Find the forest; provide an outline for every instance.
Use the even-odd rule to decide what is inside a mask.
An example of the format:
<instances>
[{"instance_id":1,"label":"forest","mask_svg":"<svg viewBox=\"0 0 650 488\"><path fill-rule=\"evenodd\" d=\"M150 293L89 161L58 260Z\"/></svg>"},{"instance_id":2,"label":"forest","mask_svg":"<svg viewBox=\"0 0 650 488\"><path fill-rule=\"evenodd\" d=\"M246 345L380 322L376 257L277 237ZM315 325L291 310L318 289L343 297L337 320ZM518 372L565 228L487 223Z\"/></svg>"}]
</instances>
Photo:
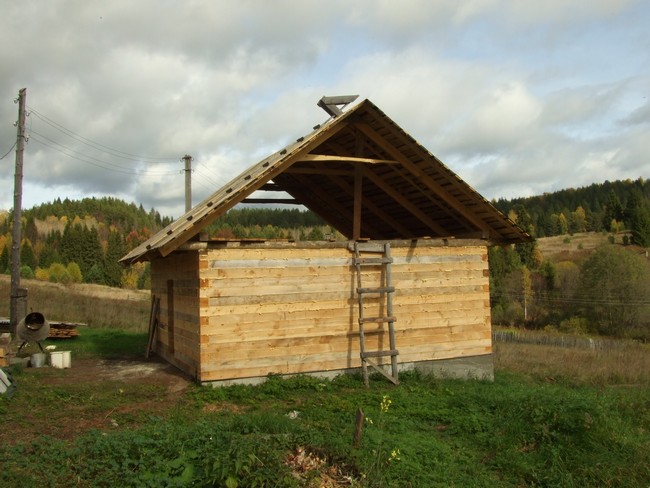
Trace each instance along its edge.
<instances>
[{"instance_id":1,"label":"forest","mask_svg":"<svg viewBox=\"0 0 650 488\"><path fill-rule=\"evenodd\" d=\"M589 333L631 338L647 342L650 338L650 265L646 251L650 244L650 183L641 179L596 184L577 189L568 189L540 196L492 202L503 212L536 238L533 242L506 247L493 247L489 249L492 320L494 324L513 325L575 333ZM564 241L569 244L573 235L587 232L607 235L606 244L591 252L577 252L549 259L540 252L538 239L551 236L565 236Z\"/></svg>"},{"instance_id":2,"label":"forest","mask_svg":"<svg viewBox=\"0 0 650 488\"><path fill-rule=\"evenodd\" d=\"M634 243L647 247L650 247L650 181L640 178L634 181L630 180L599 183L576 189L570 188L538 196L508 200L502 199L491 201L499 210L529 230L537 238L586 232L618 232L629 228Z\"/></svg>"},{"instance_id":3,"label":"forest","mask_svg":"<svg viewBox=\"0 0 650 488\"><path fill-rule=\"evenodd\" d=\"M650 182L640 179L594 184L584 188L568 189L533 197L508 200L502 199L491 202L535 238L531 243L489 248L492 320L495 324L609 335L650 340L650 265L645 251L650 245ZM172 221L156 211L109 197L78 200L60 199L25 210L22 216L21 273L23 277L63 283L80 282L135 289L149 287L149 268L147 262L128 267L118 264L118 259ZM345 238L311 212L295 208L287 209L245 207L233 209L206 228L211 238L246 239L329 240ZM549 257L541 252L538 239L554 236L565 236L565 243L583 232L605 236L604 245L594 251ZM12 213L0 211L0 273L10 273Z\"/></svg>"},{"instance_id":4,"label":"forest","mask_svg":"<svg viewBox=\"0 0 650 488\"><path fill-rule=\"evenodd\" d=\"M65 199L39 205L22 212L21 277L64 283L81 282L136 289L149 288L149 268L147 263L141 263L125 268L117 261L130 250L143 242L172 221L170 217L163 217L155 210L146 211L143 207L110 197L100 198L87 198L77 201ZM334 238L336 232L312 212L296 209L274 209L243 208L232 210L205 229L212 238L319 240ZM12 212L0 212L0 272L10 274Z\"/></svg>"}]
</instances>

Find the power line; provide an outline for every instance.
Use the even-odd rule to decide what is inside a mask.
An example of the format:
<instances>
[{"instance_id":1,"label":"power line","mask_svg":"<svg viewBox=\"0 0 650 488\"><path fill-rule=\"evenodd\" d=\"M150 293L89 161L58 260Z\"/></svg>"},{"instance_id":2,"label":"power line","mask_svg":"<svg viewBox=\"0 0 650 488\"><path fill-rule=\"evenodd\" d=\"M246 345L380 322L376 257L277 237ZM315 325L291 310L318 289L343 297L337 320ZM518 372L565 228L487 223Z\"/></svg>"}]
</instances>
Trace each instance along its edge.
<instances>
[{"instance_id":1,"label":"power line","mask_svg":"<svg viewBox=\"0 0 650 488\"><path fill-rule=\"evenodd\" d=\"M42 145L50 148L61 153L68 157L84 163L92 165L107 170L124 174L137 175L163 176L172 175L176 173L175 171L161 172L152 172L148 170L140 171L129 170L109 162L103 161L98 159L73 150L54 141L36 132L32 131L32 139ZM85 157L76 156L75 154L78 154ZM40 140L41 137L46 140ZM92 158L95 162L91 161ZM114 167L109 167L111 165Z\"/></svg>"},{"instance_id":2,"label":"power line","mask_svg":"<svg viewBox=\"0 0 650 488\"><path fill-rule=\"evenodd\" d=\"M216 190L218 188L219 188L227 182L224 180L220 182L213 180L211 176L202 171L201 172L200 165L196 167L195 167L194 171L210 184L214 186Z\"/></svg>"},{"instance_id":3,"label":"power line","mask_svg":"<svg viewBox=\"0 0 650 488\"><path fill-rule=\"evenodd\" d=\"M28 107L31 113L43 122L73 139L96 150L102 151L119 158L136 161L140 161L152 164L170 164L178 161L178 157L155 157L132 154L118 149L112 148L87 138L67 128L38 111L32 107Z\"/></svg>"},{"instance_id":4,"label":"power line","mask_svg":"<svg viewBox=\"0 0 650 488\"><path fill-rule=\"evenodd\" d=\"M16 146L17 143L15 141L14 143L8 151L1 157L0 156L0 160L4 159Z\"/></svg>"},{"instance_id":5,"label":"power line","mask_svg":"<svg viewBox=\"0 0 650 488\"><path fill-rule=\"evenodd\" d=\"M527 296L529 299L541 302L547 302L582 305L596 305L619 306L650 306L650 301L646 300L627 300L605 299L592 296L582 296L572 297L562 296L554 297L542 294L535 294ZM497 298L524 299L524 293L514 293L502 292L500 293L492 293L491 296Z\"/></svg>"}]
</instances>

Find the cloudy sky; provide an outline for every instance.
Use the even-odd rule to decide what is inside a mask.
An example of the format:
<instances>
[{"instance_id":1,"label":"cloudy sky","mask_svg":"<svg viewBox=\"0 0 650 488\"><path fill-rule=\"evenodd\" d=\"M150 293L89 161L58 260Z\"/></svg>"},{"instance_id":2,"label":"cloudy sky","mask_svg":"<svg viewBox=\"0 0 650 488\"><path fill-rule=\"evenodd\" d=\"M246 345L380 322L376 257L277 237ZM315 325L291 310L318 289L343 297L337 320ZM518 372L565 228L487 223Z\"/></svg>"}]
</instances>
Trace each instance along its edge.
<instances>
[{"instance_id":1,"label":"cloudy sky","mask_svg":"<svg viewBox=\"0 0 650 488\"><path fill-rule=\"evenodd\" d=\"M0 209L12 208L17 110L18 89L27 87L27 142L24 167L24 208L59 197L115 196L177 218L184 210L183 154L194 156L193 199L195 204L249 166L305 133L328 117L315 103L324 95L357 94L370 100L488 199L533 195L608 180L650 178L650 2L629 0L545 0L541 2L510 0L328 0L260 1L87 0L0 0L0 156L10 153L0 161Z\"/></svg>"}]
</instances>

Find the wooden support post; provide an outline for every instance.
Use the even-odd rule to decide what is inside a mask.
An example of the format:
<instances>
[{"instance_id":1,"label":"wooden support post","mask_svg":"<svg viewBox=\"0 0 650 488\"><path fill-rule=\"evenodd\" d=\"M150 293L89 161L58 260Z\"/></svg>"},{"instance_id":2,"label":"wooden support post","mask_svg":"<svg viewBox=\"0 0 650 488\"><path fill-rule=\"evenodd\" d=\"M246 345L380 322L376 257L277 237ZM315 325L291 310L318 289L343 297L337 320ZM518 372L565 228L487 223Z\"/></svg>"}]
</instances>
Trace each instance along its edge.
<instances>
[{"instance_id":1,"label":"wooden support post","mask_svg":"<svg viewBox=\"0 0 650 488\"><path fill-rule=\"evenodd\" d=\"M148 339L146 348L145 353L145 358L149 358L149 356L153 348L154 341L159 321L159 316L160 298L154 294L152 298L150 316L148 332Z\"/></svg>"},{"instance_id":2,"label":"wooden support post","mask_svg":"<svg viewBox=\"0 0 650 488\"><path fill-rule=\"evenodd\" d=\"M354 171L354 192L353 215L353 225L352 240L358 240L361 236L362 200L363 196L363 172L361 164L355 164ZM356 130L355 152L355 156L360 157L363 155L363 151L364 143L363 136L360 131Z\"/></svg>"},{"instance_id":3,"label":"wooden support post","mask_svg":"<svg viewBox=\"0 0 650 488\"><path fill-rule=\"evenodd\" d=\"M361 408L358 408L356 413L355 422L355 427L353 440L353 444L354 448L358 448L361 441L365 416Z\"/></svg>"},{"instance_id":4,"label":"wooden support post","mask_svg":"<svg viewBox=\"0 0 650 488\"><path fill-rule=\"evenodd\" d=\"M170 355L174 355L174 288L173 290L174 280L167 280L167 302L168 334L168 351Z\"/></svg>"},{"instance_id":5,"label":"wooden support post","mask_svg":"<svg viewBox=\"0 0 650 488\"><path fill-rule=\"evenodd\" d=\"M362 199L362 187L363 175L360 165L355 165L354 194L353 222L352 239L357 241L361 236L361 221Z\"/></svg>"}]
</instances>

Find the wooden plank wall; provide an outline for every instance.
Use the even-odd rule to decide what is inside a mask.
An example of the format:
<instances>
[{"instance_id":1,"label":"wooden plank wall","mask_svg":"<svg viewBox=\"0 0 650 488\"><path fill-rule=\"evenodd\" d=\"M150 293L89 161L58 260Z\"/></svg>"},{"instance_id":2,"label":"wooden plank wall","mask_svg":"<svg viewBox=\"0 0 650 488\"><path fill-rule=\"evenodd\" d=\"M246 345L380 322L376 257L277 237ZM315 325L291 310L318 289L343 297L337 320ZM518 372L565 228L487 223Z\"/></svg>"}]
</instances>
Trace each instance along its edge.
<instances>
[{"instance_id":1,"label":"wooden plank wall","mask_svg":"<svg viewBox=\"0 0 650 488\"><path fill-rule=\"evenodd\" d=\"M264 376L270 373L285 374L343 369L360 366L355 269L352 265L352 254L345 246L322 248L227 248L202 251L200 255L201 280L200 301L201 324L200 381L207 381ZM486 246L427 246L420 242L417 246L393 247L393 283L397 290L394 296L399 363L489 354L491 346L487 251ZM366 335L366 349L388 349L388 335L371 323L368 329L378 329ZM381 270L364 270L363 286L379 286L381 278ZM365 316L378 316L384 301L367 298Z\"/></svg>"},{"instance_id":2,"label":"wooden plank wall","mask_svg":"<svg viewBox=\"0 0 650 488\"><path fill-rule=\"evenodd\" d=\"M156 342L153 347L154 351L185 372L193 376L197 375L199 359L199 281L198 256L196 252L177 252L163 259L154 259L151 263L151 294L160 297L160 322L156 335Z\"/></svg>"}]
</instances>

